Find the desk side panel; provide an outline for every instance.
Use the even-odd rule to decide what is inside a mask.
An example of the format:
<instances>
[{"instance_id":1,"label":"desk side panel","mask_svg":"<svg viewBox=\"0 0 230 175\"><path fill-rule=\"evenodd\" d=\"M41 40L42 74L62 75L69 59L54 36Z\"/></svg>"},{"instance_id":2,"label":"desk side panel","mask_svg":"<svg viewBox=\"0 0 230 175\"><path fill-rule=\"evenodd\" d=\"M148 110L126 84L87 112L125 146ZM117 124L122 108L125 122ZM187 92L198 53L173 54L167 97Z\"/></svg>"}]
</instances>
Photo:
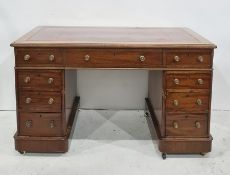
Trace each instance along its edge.
<instances>
[{"instance_id":1,"label":"desk side panel","mask_svg":"<svg viewBox=\"0 0 230 175\"><path fill-rule=\"evenodd\" d=\"M159 126L161 132L161 136L165 135L164 134L164 130L163 105L163 71L149 71L149 75L148 90L148 97L152 105L152 109L153 108L158 122L158 126Z\"/></svg>"},{"instance_id":2,"label":"desk side panel","mask_svg":"<svg viewBox=\"0 0 230 175\"><path fill-rule=\"evenodd\" d=\"M65 98L65 117L66 115L65 119L66 127L67 125L71 111L74 100L76 96L77 88L77 71L75 70L65 70L65 92L64 90Z\"/></svg>"}]
</instances>

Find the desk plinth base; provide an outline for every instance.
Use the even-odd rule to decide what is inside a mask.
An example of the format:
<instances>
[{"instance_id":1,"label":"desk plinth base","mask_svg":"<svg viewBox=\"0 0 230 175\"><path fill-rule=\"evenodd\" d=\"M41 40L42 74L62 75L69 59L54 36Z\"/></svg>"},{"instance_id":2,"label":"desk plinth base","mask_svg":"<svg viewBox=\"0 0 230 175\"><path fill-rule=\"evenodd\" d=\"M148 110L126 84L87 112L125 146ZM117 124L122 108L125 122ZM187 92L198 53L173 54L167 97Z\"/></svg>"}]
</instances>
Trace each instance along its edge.
<instances>
[{"instance_id":1,"label":"desk plinth base","mask_svg":"<svg viewBox=\"0 0 230 175\"><path fill-rule=\"evenodd\" d=\"M202 154L207 153L211 151L212 141L212 136L211 136L207 138L163 138L159 139L159 148L160 152L164 153L173 154Z\"/></svg>"},{"instance_id":2,"label":"desk plinth base","mask_svg":"<svg viewBox=\"0 0 230 175\"><path fill-rule=\"evenodd\" d=\"M165 154L202 154L207 153L211 151L212 143L212 136L210 135L209 137L205 138L181 138L175 137L171 138L169 137L162 137L160 132L160 128L155 114L154 110L150 101L147 97L145 100L146 100L147 111L151 118L153 122L157 137L159 141L159 146L158 144L159 151Z\"/></svg>"},{"instance_id":3,"label":"desk plinth base","mask_svg":"<svg viewBox=\"0 0 230 175\"><path fill-rule=\"evenodd\" d=\"M66 136L60 137L37 137L25 136L21 136L16 132L14 136L15 142L15 148L18 152L23 153L27 152L40 153L64 153L68 151L69 144L70 138L73 132L74 128L74 121L76 114L77 113L80 99L80 97L76 97L73 103L72 109L68 120Z\"/></svg>"},{"instance_id":4,"label":"desk plinth base","mask_svg":"<svg viewBox=\"0 0 230 175\"><path fill-rule=\"evenodd\" d=\"M63 153L68 151L68 137L37 137L21 136L17 135L17 132L14 137L15 141L15 149L21 153L29 152L38 153Z\"/></svg>"}]
</instances>

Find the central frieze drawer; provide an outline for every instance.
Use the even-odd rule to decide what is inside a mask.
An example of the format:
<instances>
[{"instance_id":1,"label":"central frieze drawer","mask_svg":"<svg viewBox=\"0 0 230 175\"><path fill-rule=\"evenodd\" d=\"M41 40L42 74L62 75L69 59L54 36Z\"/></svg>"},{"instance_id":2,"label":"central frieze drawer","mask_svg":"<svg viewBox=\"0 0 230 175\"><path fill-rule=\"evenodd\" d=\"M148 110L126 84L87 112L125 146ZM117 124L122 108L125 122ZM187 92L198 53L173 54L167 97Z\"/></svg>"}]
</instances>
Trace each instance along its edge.
<instances>
[{"instance_id":1,"label":"central frieze drawer","mask_svg":"<svg viewBox=\"0 0 230 175\"><path fill-rule=\"evenodd\" d=\"M20 128L19 133L20 131L20 135L27 136L60 136L65 135L62 133L61 124L61 113L19 113L19 118Z\"/></svg>"},{"instance_id":2,"label":"central frieze drawer","mask_svg":"<svg viewBox=\"0 0 230 175\"><path fill-rule=\"evenodd\" d=\"M166 102L166 111L169 112L205 112L205 113L209 111L209 91L204 91L206 92L169 92L167 93Z\"/></svg>"},{"instance_id":3,"label":"central frieze drawer","mask_svg":"<svg viewBox=\"0 0 230 175\"><path fill-rule=\"evenodd\" d=\"M158 49L102 49L67 49L63 52L65 52L65 63L67 67L90 68L143 68L147 68L162 67L163 63L162 58L162 50Z\"/></svg>"},{"instance_id":4,"label":"central frieze drawer","mask_svg":"<svg viewBox=\"0 0 230 175\"><path fill-rule=\"evenodd\" d=\"M59 70L17 70L17 74L16 72L17 78L17 87L23 90L27 90L46 91L58 91L62 90L63 86L63 71Z\"/></svg>"},{"instance_id":5,"label":"central frieze drawer","mask_svg":"<svg viewBox=\"0 0 230 175\"><path fill-rule=\"evenodd\" d=\"M20 111L33 112L61 112L62 110L62 94L58 92L37 92L21 91L20 93L19 91L18 101L19 99L18 106Z\"/></svg>"},{"instance_id":6,"label":"central frieze drawer","mask_svg":"<svg viewBox=\"0 0 230 175\"><path fill-rule=\"evenodd\" d=\"M16 66L30 67L34 66L38 67L39 66L51 67L58 66L63 66L63 60L62 56L61 49L48 49L44 48L40 49L30 48L22 48L20 49L16 49L15 52L16 62Z\"/></svg>"}]
</instances>

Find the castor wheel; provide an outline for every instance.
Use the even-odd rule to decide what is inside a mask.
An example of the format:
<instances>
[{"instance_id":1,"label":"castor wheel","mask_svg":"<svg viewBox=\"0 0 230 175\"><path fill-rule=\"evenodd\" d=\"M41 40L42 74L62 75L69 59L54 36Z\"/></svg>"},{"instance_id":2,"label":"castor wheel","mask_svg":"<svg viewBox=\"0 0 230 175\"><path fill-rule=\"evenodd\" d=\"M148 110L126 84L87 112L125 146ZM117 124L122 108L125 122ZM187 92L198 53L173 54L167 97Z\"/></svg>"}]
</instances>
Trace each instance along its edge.
<instances>
[{"instance_id":1,"label":"castor wheel","mask_svg":"<svg viewBox=\"0 0 230 175\"><path fill-rule=\"evenodd\" d=\"M23 155L27 152L24 151L17 151L21 154Z\"/></svg>"},{"instance_id":2,"label":"castor wheel","mask_svg":"<svg viewBox=\"0 0 230 175\"><path fill-rule=\"evenodd\" d=\"M167 154L166 153L162 153L162 157L164 161L167 157Z\"/></svg>"},{"instance_id":3,"label":"castor wheel","mask_svg":"<svg viewBox=\"0 0 230 175\"><path fill-rule=\"evenodd\" d=\"M144 116L146 117L150 117L149 116L148 112L145 112Z\"/></svg>"},{"instance_id":4,"label":"castor wheel","mask_svg":"<svg viewBox=\"0 0 230 175\"><path fill-rule=\"evenodd\" d=\"M201 156L205 156L205 153L200 153Z\"/></svg>"}]
</instances>

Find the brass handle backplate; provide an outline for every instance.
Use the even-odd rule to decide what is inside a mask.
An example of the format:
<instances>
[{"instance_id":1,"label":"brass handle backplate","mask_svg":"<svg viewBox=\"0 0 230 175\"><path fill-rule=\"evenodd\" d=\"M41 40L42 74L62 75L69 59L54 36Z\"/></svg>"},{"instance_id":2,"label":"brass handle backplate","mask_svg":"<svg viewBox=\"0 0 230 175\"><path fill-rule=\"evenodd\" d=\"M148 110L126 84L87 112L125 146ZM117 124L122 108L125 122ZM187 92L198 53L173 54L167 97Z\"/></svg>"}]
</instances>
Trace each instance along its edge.
<instances>
[{"instance_id":1,"label":"brass handle backplate","mask_svg":"<svg viewBox=\"0 0 230 175\"><path fill-rule=\"evenodd\" d=\"M48 103L49 105L50 103L50 105L54 103L54 99L53 98L49 98Z\"/></svg>"},{"instance_id":2,"label":"brass handle backplate","mask_svg":"<svg viewBox=\"0 0 230 175\"><path fill-rule=\"evenodd\" d=\"M48 84L52 84L54 80L53 78L48 78Z\"/></svg>"},{"instance_id":3,"label":"brass handle backplate","mask_svg":"<svg viewBox=\"0 0 230 175\"><path fill-rule=\"evenodd\" d=\"M25 123L25 125L27 128L31 128L32 126L32 120L27 120Z\"/></svg>"},{"instance_id":4,"label":"brass handle backplate","mask_svg":"<svg viewBox=\"0 0 230 175\"><path fill-rule=\"evenodd\" d=\"M54 55L50 55L49 57L49 61L52 61L50 62L54 61L55 57Z\"/></svg>"},{"instance_id":5,"label":"brass handle backplate","mask_svg":"<svg viewBox=\"0 0 230 175\"><path fill-rule=\"evenodd\" d=\"M201 128L201 126L200 122L196 121L195 124L196 129L197 128Z\"/></svg>"},{"instance_id":6,"label":"brass handle backplate","mask_svg":"<svg viewBox=\"0 0 230 175\"><path fill-rule=\"evenodd\" d=\"M143 62L145 61L145 56L141 55L139 58L140 61Z\"/></svg>"},{"instance_id":7,"label":"brass handle backplate","mask_svg":"<svg viewBox=\"0 0 230 175\"><path fill-rule=\"evenodd\" d=\"M180 57L178 56L174 56L174 60L175 62L179 62L180 61Z\"/></svg>"},{"instance_id":8,"label":"brass handle backplate","mask_svg":"<svg viewBox=\"0 0 230 175\"><path fill-rule=\"evenodd\" d=\"M26 104L30 104L32 100L32 99L28 97L29 98L26 98L25 102Z\"/></svg>"},{"instance_id":9,"label":"brass handle backplate","mask_svg":"<svg viewBox=\"0 0 230 175\"><path fill-rule=\"evenodd\" d=\"M197 102L197 105L201 106L202 104L202 100L201 99L197 99L196 104Z\"/></svg>"},{"instance_id":10,"label":"brass handle backplate","mask_svg":"<svg viewBox=\"0 0 230 175\"><path fill-rule=\"evenodd\" d=\"M27 55L24 55L24 60L27 61L30 59L30 55L29 54L25 54Z\"/></svg>"},{"instance_id":11,"label":"brass handle backplate","mask_svg":"<svg viewBox=\"0 0 230 175\"><path fill-rule=\"evenodd\" d=\"M199 62L203 62L204 61L203 56L198 56L198 58L197 58Z\"/></svg>"},{"instance_id":12,"label":"brass handle backplate","mask_svg":"<svg viewBox=\"0 0 230 175\"><path fill-rule=\"evenodd\" d=\"M84 58L85 61L89 61L90 60L90 56L89 55L85 55Z\"/></svg>"},{"instance_id":13,"label":"brass handle backplate","mask_svg":"<svg viewBox=\"0 0 230 175\"><path fill-rule=\"evenodd\" d=\"M54 120L51 120L50 123L50 128L54 128L55 127L55 123Z\"/></svg>"},{"instance_id":14,"label":"brass handle backplate","mask_svg":"<svg viewBox=\"0 0 230 175\"><path fill-rule=\"evenodd\" d=\"M179 104L178 100L174 100L173 103L174 106L179 106Z\"/></svg>"},{"instance_id":15,"label":"brass handle backplate","mask_svg":"<svg viewBox=\"0 0 230 175\"><path fill-rule=\"evenodd\" d=\"M30 81L30 77L28 76L24 78L24 83L29 83Z\"/></svg>"},{"instance_id":16,"label":"brass handle backplate","mask_svg":"<svg viewBox=\"0 0 230 175\"><path fill-rule=\"evenodd\" d=\"M174 80L174 84L179 85L180 82L179 79L175 78Z\"/></svg>"},{"instance_id":17,"label":"brass handle backplate","mask_svg":"<svg viewBox=\"0 0 230 175\"><path fill-rule=\"evenodd\" d=\"M176 129L180 126L178 124L175 120L173 123L173 127Z\"/></svg>"},{"instance_id":18,"label":"brass handle backplate","mask_svg":"<svg viewBox=\"0 0 230 175\"><path fill-rule=\"evenodd\" d=\"M199 85L203 85L204 83L203 79L197 79L197 81Z\"/></svg>"}]
</instances>

